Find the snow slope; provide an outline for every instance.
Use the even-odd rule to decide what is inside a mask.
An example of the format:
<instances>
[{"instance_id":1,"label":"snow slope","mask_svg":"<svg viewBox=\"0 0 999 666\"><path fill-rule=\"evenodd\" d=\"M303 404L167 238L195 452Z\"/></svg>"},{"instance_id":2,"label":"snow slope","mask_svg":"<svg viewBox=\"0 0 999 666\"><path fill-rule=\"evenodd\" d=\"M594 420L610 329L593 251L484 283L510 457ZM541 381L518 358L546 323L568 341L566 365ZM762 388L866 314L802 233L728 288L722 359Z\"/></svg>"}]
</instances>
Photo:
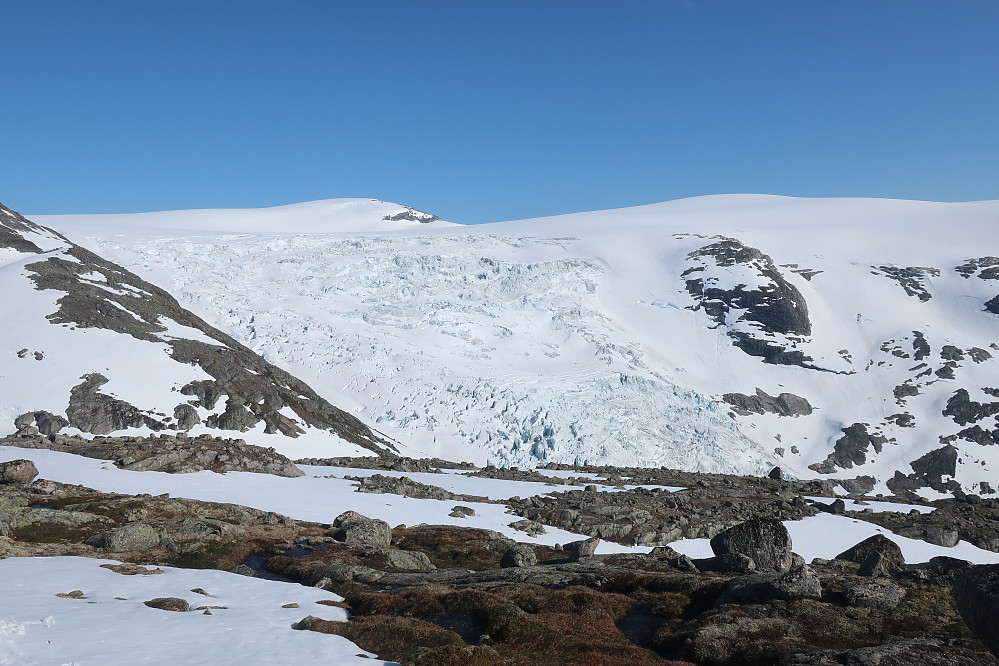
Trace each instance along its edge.
<instances>
[{"instance_id":1,"label":"snow slope","mask_svg":"<svg viewBox=\"0 0 999 666\"><path fill-rule=\"evenodd\" d=\"M777 462L795 476L877 477L880 490L898 471L905 487L953 489L952 476L968 491L987 492L999 461L989 406L993 402L997 318L985 305L999 293L988 259L996 253L999 202L945 203L856 199L801 199L756 195L725 195L615 210L475 226L411 224L387 229L381 207L369 214L340 200L244 212L183 212L121 216L40 217L36 218L170 291L181 303L387 434L406 452L521 466L547 461L671 466L706 471L761 473ZM774 398L784 393L806 399L811 409L797 416L735 412L725 400L730 394L756 395L757 389ZM942 413L962 388L975 420Z\"/></svg>"}]
</instances>

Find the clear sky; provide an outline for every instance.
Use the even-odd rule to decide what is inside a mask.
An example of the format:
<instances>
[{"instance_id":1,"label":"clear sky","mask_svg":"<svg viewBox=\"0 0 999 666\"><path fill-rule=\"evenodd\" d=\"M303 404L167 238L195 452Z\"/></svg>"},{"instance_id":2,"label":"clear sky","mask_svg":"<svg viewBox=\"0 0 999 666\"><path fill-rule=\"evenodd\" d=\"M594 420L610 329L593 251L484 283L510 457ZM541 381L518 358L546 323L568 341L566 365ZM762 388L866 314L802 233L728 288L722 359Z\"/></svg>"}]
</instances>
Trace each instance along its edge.
<instances>
[{"instance_id":1,"label":"clear sky","mask_svg":"<svg viewBox=\"0 0 999 666\"><path fill-rule=\"evenodd\" d=\"M813 196L866 196L942 200L999 199L999 0L402 0L303 1L209 0L33 0L0 4L0 202L26 213L128 212L182 208L255 207L335 197L370 197L412 205L450 220L471 223L641 204L703 194L745 192Z\"/></svg>"}]
</instances>

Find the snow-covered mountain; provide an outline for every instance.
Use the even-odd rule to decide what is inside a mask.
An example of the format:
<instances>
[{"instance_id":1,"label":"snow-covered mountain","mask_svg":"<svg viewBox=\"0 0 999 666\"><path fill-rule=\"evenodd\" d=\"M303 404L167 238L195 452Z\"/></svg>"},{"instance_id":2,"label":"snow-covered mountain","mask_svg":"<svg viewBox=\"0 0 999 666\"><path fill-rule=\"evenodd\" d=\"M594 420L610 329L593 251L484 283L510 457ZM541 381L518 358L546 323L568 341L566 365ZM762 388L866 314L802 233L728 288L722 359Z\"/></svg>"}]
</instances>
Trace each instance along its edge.
<instances>
[{"instance_id":1,"label":"snow-covered mountain","mask_svg":"<svg viewBox=\"0 0 999 666\"><path fill-rule=\"evenodd\" d=\"M956 490L990 493L996 486L999 398L997 373L999 202L959 203L728 195L696 198L634 208L474 226L453 225L406 207L369 200L335 200L249 211L185 211L131 215L34 217L39 222L169 291L179 303L397 441L401 452L528 466L546 461L680 467L694 470L759 473L778 463L797 477L874 477L880 489ZM9 354L29 346L27 364L34 346L7 344ZM23 399L5 413L30 409Z\"/></svg>"},{"instance_id":2,"label":"snow-covered mountain","mask_svg":"<svg viewBox=\"0 0 999 666\"><path fill-rule=\"evenodd\" d=\"M303 382L276 367L179 305L168 293L63 237L0 206L0 283L6 300L4 323L0 336L5 360L0 372L0 422L5 433L19 426L35 425L44 433L129 434L179 430L194 435L228 431L253 432L257 438L301 439L318 447L332 439L355 451L380 451L392 446L354 417L328 403Z\"/></svg>"}]
</instances>

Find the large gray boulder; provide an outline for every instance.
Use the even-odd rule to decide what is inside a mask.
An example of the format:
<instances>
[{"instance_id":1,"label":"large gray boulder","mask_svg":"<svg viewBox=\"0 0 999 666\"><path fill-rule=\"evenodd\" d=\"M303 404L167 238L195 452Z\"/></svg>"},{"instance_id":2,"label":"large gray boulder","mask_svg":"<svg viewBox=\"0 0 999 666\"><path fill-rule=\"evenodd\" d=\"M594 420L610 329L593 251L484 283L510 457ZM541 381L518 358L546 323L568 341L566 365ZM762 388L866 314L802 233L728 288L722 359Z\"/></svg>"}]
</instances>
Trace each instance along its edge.
<instances>
[{"instance_id":1,"label":"large gray boulder","mask_svg":"<svg viewBox=\"0 0 999 666\"><path fill-rule=\"evenodd\" d=\"M571 542L564 545L563 549L567 554L570 561L575 562L586 560L593 556L597 547L600 542L599 538L593 537L587 539Z\"/></svg>"},{"instance_id":2,"label":"large gray boulder","mask_svg":"<svg viewBox=\"0 0 999 666\"><path fill-rule=\"evenodd\" d=\"M880 534L876 534L837 555L835 559L844 560L862 564L875 553L880 554L886 563L900 565L904 564L904 558L900 548L895 542Z\"/></svg>"},{"instance_id":3,"label":"large gray boulder","mask_svg":"<svg viewBox=\"0 0 999 666\"><path fill-rule=\"evenodd\" d=\"M953 594L957 608L965 622L972 631L993 654L999 657L999 564L973 566L957 580L953 588Z\"/></svg>"},{"instance_id":4,"label":"large gray boulder","mask_svg":"<svg viewBox=\"0 0 999 666\"><path fill-rule=\"evenodd\" d=\"M38 475L38 471L35 465L32 461L24 459L14 460L0 463L0 484L12 484L23 485L30 484Z\"/></svg>"},{"instance_id":5,"label":"large gray boulder","mask_svg":"<svg viewBox=\"0 0 999 666\"><path fill-rule=\"evenodd\" d=\"M336 518L332 525L337 529L336 538L345 543L352 545L387 547L391 545L391 529L387 522L381 520L369 518L353 511L347 511Z\"/></svg>"},{"instance_id":6,"label":"large gray boulder","mask_svg":"<svg viewBox=\"0 0 999 666\"><path fill-rule=\"evenodd\" d=\"M738 554L750 557L754 562L758 572L787 572L792 566L792 541L787 529L778 519L753 519L723 531L710 540L710 545L715 555Z\"/></svg>"}]
</instances>

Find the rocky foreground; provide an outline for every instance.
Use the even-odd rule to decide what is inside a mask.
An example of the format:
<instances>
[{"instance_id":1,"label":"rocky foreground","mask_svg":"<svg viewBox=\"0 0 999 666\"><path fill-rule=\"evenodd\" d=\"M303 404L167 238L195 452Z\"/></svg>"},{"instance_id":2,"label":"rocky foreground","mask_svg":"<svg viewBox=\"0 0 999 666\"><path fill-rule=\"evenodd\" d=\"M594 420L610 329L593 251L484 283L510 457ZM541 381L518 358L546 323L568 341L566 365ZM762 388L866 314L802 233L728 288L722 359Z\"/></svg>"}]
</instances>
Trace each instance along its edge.
<instances>
[{"instance_id":1,"label":"rocky foreground","mask_svg":"<svg viewBox=\"0 0 999 666\"><path fill-rule=\"evenodd\" d=\"M159 496L113 494L39 479L32 463L25 460L0 463L0 557L74 555L113 558L125 563L115 571L126 575L156 573L142 565L217 569L323 588L342 596L352 616L349 622L324 621L321 606L302 617L297 629L339 634L383 658L410 664L780 664L791 666L847 664L924 665L999 664L992 654L999 603L999 568L941 556L920 564L905 564L898 546L880 535L859 544L846 544L837 559L802 561L781 522L820 511L845 512L823 484L646 470L644 480L687 488L678 492L639 489L608 494L583 485L584 479L554 479L541 471L470 470L473 475L546 479L566 487L548 495L507 501L513 522L526 533L559 524L592 537L554 547L522 543L488 530L437 525L395 526L348 511L324 523L309 523L248 507ZM999 502L972 497L936 502L930 514L849 512L857 517L918 534L929 540L974 536L984 547L995 546L999 522ZM693 559L661 545L648 554L594 555L599 539L652 543L680 536L712 536L713 558ZM367 476L357 490L435 497L446 491L402 477ZM190 611L181 599L150 599L146 605L168 611ZM639 470L604 470L608 482L639 475ZM426 462L396 459L382 464L419 470ZM456 503L455 516L474 511ZM234 444L201 440L199 446ZM828 493L828 501L805 498Z\"/></svg>"}]
</instances>

